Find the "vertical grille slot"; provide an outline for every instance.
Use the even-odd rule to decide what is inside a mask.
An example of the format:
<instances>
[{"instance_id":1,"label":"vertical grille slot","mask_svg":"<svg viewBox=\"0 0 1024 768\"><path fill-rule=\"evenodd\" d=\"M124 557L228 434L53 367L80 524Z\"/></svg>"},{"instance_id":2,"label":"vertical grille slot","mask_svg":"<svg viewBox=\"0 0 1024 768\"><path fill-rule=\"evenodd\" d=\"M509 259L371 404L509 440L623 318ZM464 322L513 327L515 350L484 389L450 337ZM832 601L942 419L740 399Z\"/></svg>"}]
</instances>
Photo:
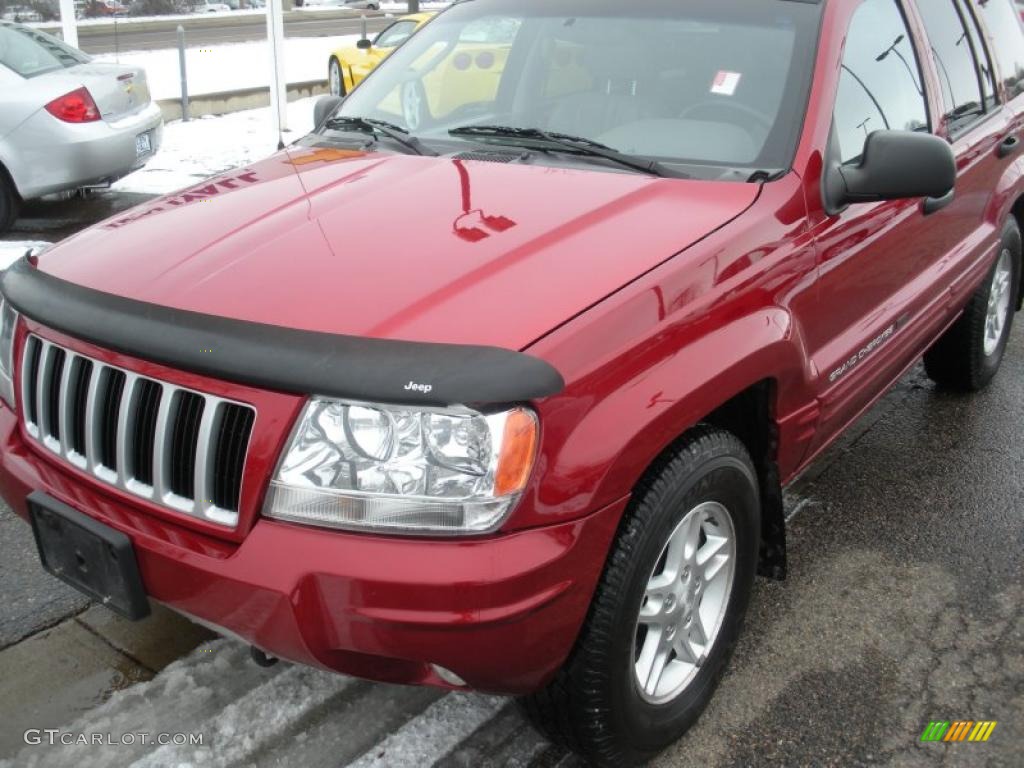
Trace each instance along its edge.
<instances>
[{"instance_id":1,"label":"vertical grille slot","mask_svg":"<svg viewBox=\"0 0 1024 768\"><path fill-rule=\"evenodd\" d=\"M74 361L70 379L69 417L70 433L68 437L71 450L81 456L86 456L86 413L89 385L91 381L93 370L93 362L81 357L76 357Z\"/></svg>"},{"instance_id":2,"label":"vertical grille slot","mask_svg":"<svg viewBox=\"0 0 1024 768\"><path fill-rule=\"evenodd\" d=\"M134 426L129 445L129 476L146 486L153 486L154 482L153 462L158 410L164 389L157 382L142 378L138 384L138 393L135 400L135 412L131 421Z\"/></svg>"},{"instance_id":3,"label":"vertical grille slot","mask_svg":"<svg viewBox=\"0 0 1024 768\"><path fill-rule=\"evenodd\" d=\"M104 368L100 385L97 426L97 441L99 452L98 460L101 465L112 470L117 471L117 431L123 393L127 374L112 368Z\"/></svg>"},{"instance_id":4,"label":"vertical grille slot","mask_svg":"<svg viewBox=\"0 0 1024 768\"><path fill-rule=\"evenodd\" d=\"M43 434L53 437L56 441L60 441L61 435L59 413L60 409L61 387L64 366L66 359L66 353L62 349L50 346L48 363L46 367L46 380L44 384L47 402L45 410L47 423Z\"/></svg>"},{"instance_id":5,"label":"vertical grille slot","mask_svg":"<svg viewBox=\"0 0 1024 768\"><path fill-rule=\"evenodd\" d=\"M196 394L182 390L177 393L175 401L172 405L171 417L170 474L169 490L177 496L192 500L195 490L195 464L200 424L205 404L205 399Z\"/></svg>"},{"instance_id":6,"label":"vertical grille slot","mask_svg":"<svg viewBox=\"0 0 1024 768\"><path fill-rule=\"evenodd\" d=\"M42 344L36 337L30 337L25 353L24 382L25 404L28 424L39 426L38 404L37 400L39 369L41 358Z\"/></svg>"},{"instance_id":7,"label":"vertical grille slot","mask_svg":"<svg viewBox=\"0 0 1024 768\"><path fill-rule=\"evenodd\" d=\"M254 421L254 414L251 409L229 404L224 409L224 413L214 437L213 491L212 502L219 508L232 511L238 511L245 459Z\"/></svg>"},{"instance_id":8,"label":"vertical grille slot","mask_svg":"<svg viewBox=\"0 0 1024 768\"><path fill-rule=\"evenodd\" d=\"M27 433L39 444L98 481L177 512L231 528L237 526L244 469L257 413L251 407L141 376L92 359L31 334L27 338L21 365L21 386L23 418Z\"/></svg>"}]
</instances>

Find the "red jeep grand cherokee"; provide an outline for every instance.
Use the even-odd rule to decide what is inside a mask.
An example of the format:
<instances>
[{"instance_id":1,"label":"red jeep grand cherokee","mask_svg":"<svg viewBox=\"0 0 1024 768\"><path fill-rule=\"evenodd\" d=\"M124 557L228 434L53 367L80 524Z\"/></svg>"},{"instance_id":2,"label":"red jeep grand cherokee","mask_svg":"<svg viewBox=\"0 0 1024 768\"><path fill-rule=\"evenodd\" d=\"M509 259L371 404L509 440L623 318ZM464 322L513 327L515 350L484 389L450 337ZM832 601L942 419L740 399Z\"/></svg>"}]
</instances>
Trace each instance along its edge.
<instances>
[{"instance_id":1,"label":"red jeep grand cherokee","mask_svg":"<svg viewBox=\"0 0 1024 768\"><path fill-rule=\"evenodd\" d=\"M781 578L786 559L782 489L921 357L939 386L979 390L996 374L1019 302L1024 204L1024 35L1010 0L475 0L454 5L398 50L344 101L321 101L316 132L264 162L149 204L14 265L4 275L0 491L33 526L43 563L52 572L129 617L143 616L150 598L249 642L262 653L366 678L518 694L539 726L595 763L616 766L644 760L684 733L706 705L740 632L755 573Z\"/></svg>"}]
</instances>

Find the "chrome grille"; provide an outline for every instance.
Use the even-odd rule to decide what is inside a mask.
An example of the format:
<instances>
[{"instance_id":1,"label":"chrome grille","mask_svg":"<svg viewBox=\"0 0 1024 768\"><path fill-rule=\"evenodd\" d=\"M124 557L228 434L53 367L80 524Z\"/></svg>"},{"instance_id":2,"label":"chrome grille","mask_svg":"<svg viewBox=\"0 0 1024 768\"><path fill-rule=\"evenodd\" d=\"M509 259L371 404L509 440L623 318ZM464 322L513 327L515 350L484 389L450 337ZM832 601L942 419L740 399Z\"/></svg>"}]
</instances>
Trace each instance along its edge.
<instances>
[{"instance_id":1,"label":"chrome grille","mask_svg":"<svg viewBox=\"0 0 1024 768\"><path fill-rule=\"evenodd\" d=\"M251 407L162 382L94 360L30 334L22 358L21 393L22 413L26 429L33 439L74 466L108 484L178 512L230 527L237 526L242 479L255 413Z\"/></svg>"}]
</instances>

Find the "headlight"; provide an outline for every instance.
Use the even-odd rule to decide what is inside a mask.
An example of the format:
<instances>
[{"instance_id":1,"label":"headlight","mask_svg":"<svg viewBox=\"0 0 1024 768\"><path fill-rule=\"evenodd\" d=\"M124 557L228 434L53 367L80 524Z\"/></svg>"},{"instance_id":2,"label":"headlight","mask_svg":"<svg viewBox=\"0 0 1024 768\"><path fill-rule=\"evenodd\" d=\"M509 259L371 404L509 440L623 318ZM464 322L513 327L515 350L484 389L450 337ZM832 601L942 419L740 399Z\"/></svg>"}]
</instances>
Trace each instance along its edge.
<instances>
[{"instance_id":1,"label":"headlight","mask_svg":"<svg viewBox=\"0 0 1024 768\"><path fill-rule=\"evenodd\" d=\"M504 519L521 494L533 465L539 427L534 413L522 407L487 415L467 410L419 409L313 398L307 404L270 487L264 512L268 517L326 527L434 534L482 533L494 530Z\"/></svg>"},{"instance_id":2,"label":"headlight","mask_svg":"<svg viewBox=\"0 0 1024 768\"><path fill-rule=\"evenodd\" d=\"M13 380L13 348L14 334L18 316L12 307L0 295L0 398L13 409L14 405Z\"/></svg>"}]
</instances>

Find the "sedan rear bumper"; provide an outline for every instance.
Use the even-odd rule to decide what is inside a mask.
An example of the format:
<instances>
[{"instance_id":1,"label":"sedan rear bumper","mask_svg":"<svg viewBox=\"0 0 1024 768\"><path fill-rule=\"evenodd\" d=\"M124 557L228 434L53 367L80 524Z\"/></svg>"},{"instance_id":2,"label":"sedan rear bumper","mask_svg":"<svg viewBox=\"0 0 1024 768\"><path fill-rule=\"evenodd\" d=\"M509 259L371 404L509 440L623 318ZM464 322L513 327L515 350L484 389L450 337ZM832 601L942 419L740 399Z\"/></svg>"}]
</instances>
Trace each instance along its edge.
<instances>
[{"instance_id":1,"label":"sedan rear bumper","mask_svg":"<svg viewBox=\"0 0 1024 768\"><path fill-rule=\"evenodd\" d=\"M31 199L56 192L112 182L143 166L159 148L162 142L163 122L159 105L151 103L140 111L115 120L78 124L64 123L42 109L3 139L1 147L4 161L22 198ZM151 153L140 157L137 153L136 136L148 132L151 140Z\"/></svg>"},{"instance_id":2,"label":"sedan rear bumper","mask_svg":"<svg viewBox=\"0 0 1024 768\"><path fill-rule=\"evenodd\" d=\"M221 542L146 516L117 494L76 480L24 441L13 412L0 405L0 492L19 516L26 517L26 496L37 489L128 535L135 548L140 574L149 596L193 618L234 635L272 655L334 671L382 681L451 687L433 665L454 673L473 689L509 694L528 694L547 682L570 652L588 607L626 500L569 523L474 540L405 539L322 530L260 519L240 545Z\"/></svg>"}]
</instances>

